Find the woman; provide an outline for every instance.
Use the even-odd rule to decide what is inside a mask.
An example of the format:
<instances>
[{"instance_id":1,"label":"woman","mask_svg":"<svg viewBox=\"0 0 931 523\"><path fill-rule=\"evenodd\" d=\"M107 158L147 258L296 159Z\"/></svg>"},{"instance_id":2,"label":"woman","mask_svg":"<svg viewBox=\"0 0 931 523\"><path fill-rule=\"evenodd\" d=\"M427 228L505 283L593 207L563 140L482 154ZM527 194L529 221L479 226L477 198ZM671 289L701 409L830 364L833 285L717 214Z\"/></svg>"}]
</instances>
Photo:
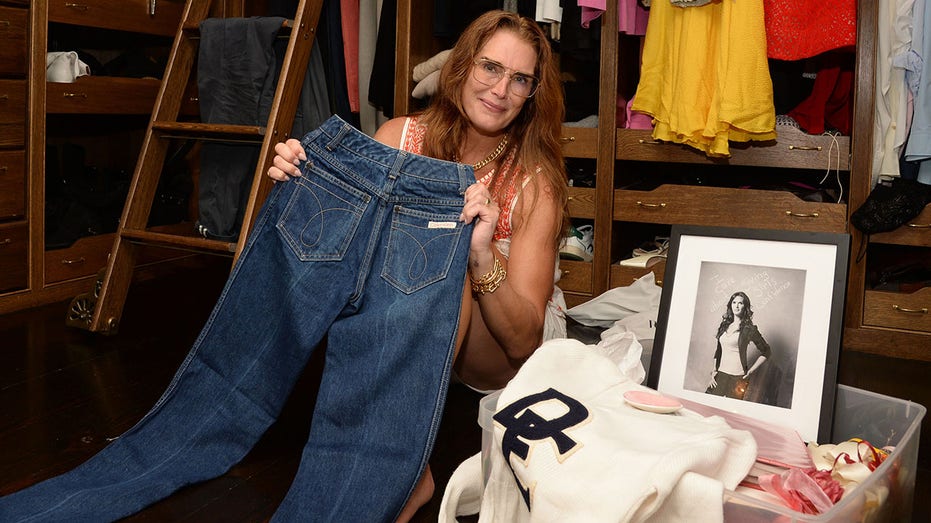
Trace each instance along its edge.
<instances>
[{"instance_id":1,"label":"woman","mask_svg":"<svg viewBox=\"0 0 931 523\"><path fill-rule=\"evenodd\" d=\"M542 340L552 296L557 242L565 223L566 185L558 141L563 100L554 61L546 39L534 23L497 11L481 17L467 30L446 66L437 104L415 119L389 121L373 140L334 116L304 137L309 159L303 167L315 177L280 185L271 193L210 318L163 395L143 419L73 470L0 498L0 521L113 521L133 513L187 485L221 475L243 458L277 417L311 353L327 334L327 362L314 410L315 418L292 484L272 518L277 521L406 521L432 494L432 478L422 472L435 431L449 369L443 367L458 349L460 376L475 387L501 387ZM278 168L290 168L287 144L279 144ZM470 163L485 183L476 183L472 171L447 159ZM460 277L470 291L459 308ZM475 225L465 234L456 219ZM398 152L398 145L425 155Z\"/></svg>"},{"instance_id":2,"label":"woman","mask_svg":"<svg viewBox=\"0 0 931 523\"><path fill-rule=\"evenodd\" d=\"M750 377L771 355L771 349L752 322L753 313L749 297L744 292L738 291L731 295L716 335L717 347L714 356L714 369L711 373L710 384L705 393L737 399L743 399L747 391ZM747 349L751 341L762 354L748 367Z\"/></svg>"},{"instance_id":3,"label":"woman","mask_svg":"<svg viewBox=\"0 0 931 523\"><path fill-rule=\"evenodd\" d=\"M415 116L391 119L378 130L373 138L387 145L435 158L471 164L478 182L466 191L462 220L475 223L470 246L469 271L463 300L454 369L459 379L472 388L483 390L502 388L544 339L565 336L564 302L553 282L559 242L563 237L567 222L565 170L559 140L564 108L558 67L546 37L535 22L506 11L490 11L478 18L466 29L450 53L441 73L437 92L426 110ZM302 174L299 166L306 157L299 141L292 139L275 145L277 155L267 175L279 182ZM433 481L428 467L401 520L405 520L433 495Z\"/></svg>"}]
</instances>

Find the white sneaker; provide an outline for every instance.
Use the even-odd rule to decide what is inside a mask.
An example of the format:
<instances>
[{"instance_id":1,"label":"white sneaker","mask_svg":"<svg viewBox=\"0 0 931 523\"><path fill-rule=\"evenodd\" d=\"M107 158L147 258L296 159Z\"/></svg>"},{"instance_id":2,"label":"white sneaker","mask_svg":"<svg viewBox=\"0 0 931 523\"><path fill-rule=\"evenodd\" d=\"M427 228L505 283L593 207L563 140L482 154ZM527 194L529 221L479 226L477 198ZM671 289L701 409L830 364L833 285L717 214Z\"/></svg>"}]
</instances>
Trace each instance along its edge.
<instances>
[{"instance_id":1,"label":"white sneaker","mask_svg":"<svg viewBox=\"0 0 931 523\"><path fill-rule=\"evenodd\" d=\"M560 250L560 258L564 259L589 262L593 260L593 226L588 225L578 227L570 226L569 233L562 243Z\"/></svg>"}]
</instances>

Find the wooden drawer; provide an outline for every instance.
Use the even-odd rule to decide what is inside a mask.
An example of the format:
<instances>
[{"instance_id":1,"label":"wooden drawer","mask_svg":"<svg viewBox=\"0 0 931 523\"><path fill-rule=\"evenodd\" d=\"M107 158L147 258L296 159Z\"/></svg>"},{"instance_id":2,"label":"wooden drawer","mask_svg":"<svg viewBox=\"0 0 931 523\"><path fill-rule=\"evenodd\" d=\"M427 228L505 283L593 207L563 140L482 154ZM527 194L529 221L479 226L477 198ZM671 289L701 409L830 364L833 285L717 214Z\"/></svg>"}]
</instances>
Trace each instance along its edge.
<instances>
[{"instance_id":1,"label":"wooden drawer","mask_svg":"<svg viewBox=\"0 0 931 523\"><path fill-rule=\"evenodd\" d=\"M0 293L27 288L28 278L28 225L23 223L0 226Z\"/></svg>"},{"instance_id":2,"label":"wooden drawer","mask_svg":"<svg viewBox=\"0 0 931 523\"><path fill-rule=\"evenodd\" d=\"M614 219L620 221L666 224L685 224L755 228L813 232L846 232L846 205L838 204L805 202L789 192L742 189L670 185L663 185L651 191L616 190L614 197Z\"/></svg>"},{"instance_id":3,"label":"wooden drawer","mask_svg":"<svg viewBox=\"0 0 931 523\"><path fill-rule=\"evenodd\" d=\"M48 15L49 21L83 26L168 36L175 36L186 3L182 0L48 0ZM154 12L149 11L154 4Z\"/></svg>"},{"instance_id":4,"label":"wooden drawer","mask_svg":"<svg viewBox=\"0 0 931 523\"><path fill-rule=\"evenodd\" d=\"M586 262L567 260L560 260L560 269L561 273L560 280L557 284L561 289L568 292L584 293L590 295L592 291L592 263Z\"/></svg>"},{"instance_id":5,"label":"wooden drawer","mask_svg":"<svg viewBox=\"0 0 931 523\"><path fill-rule=\"evenodd\" d=\"M46 112L54 114L82 113L89 114L151 114L160 86L160 80L131 78L86 76L78 78L74 83L60 83L48 82L47 87L47 101Z\"/></svg>"},{"instance_id":6,"label":"wooden drawer","mask_svg":"<svg viewBox=\"0 0 931 523\"><path fill-rule=\"evenodd\" d=\"M27 45L26 34L28 23L28 11L20 8L0 6L0 74L25 75L27 71Z\"/></svg>"},{"instance_id":7,"label":"wooden drawer","mask_svg":"<svg viewBox=\"0 0 931 523\"><path fill-rule=\"evenodd\" d=\"M864 301L864 324L866 325L924 332L931 332L931 287L926 287L909 294L880 291L866 291Z\"/></svg>"},{"instance_id":8,"label":"wooden drawer","mask_svg":"<svg viewBox=\"0 0 931 523\"><path fill-rule=\"evenodd\" d=\"M570 216L574 218L583 218L594 219L595 209L595 188L568 187L568 206Z\"/></svg>"},{"instance_id":9,"label":"wooden drawer","mask_svg":"<svg viewBox=\"0 0 931 523\"><path fill-rule=\"evenodd\" d=\"M107 265L110 252L116 235L111 233L82 238L68 248L45 251L45 280L47 284L78 278L96 275L98 271ZM136 267L187 256L191 255L182 250L152 246L143 246L137 250L136 261ZM182 230L191 230L191 224L179 224L153 228L152 231L178 234Z\"/></svg>"},{"instance_id":10,"label":"wooden drawer","mask_svg":"<svg viewBox=\"0 0 931 523\"><path fill-rule=\"evenodd\" d=\"M7 220L25 217L25 151L0 151L0 220Z\"/></svg>"},{"instance_id":11,"label":"wooden drawer","mask_svg":"<svg viewBox=\"0 0 931 523\"><path fill-rule=\"evenodd\" d=\"M656 285L663 286L664 273L666 265L666 261L662 261L651 267L647 268L629 267L616 264L612 264L610 271L610 287L622 287L631 285L634 281L653 271Z\"/></svg>"},{"instance_id":12,"label":"wooden drawer","mask_svg":"<svg viewBox=\"0 0 931 523\"><path fill-rule=\"evenodd\" d=\"M112 247L114 239L114 234L101 234L80 239L68 248L45 251L45 280L47 284L94 275L107 264L108 255Z\"/></svg>"},{"instance_id":13,"label":"wooden drawer","mask_svg":"<svg viewBox=\"0 0 931 523\"><path fill-rule=\"evenodd\" d=\"M597 150L598 128L570 127L562 127L561 141L563 144L563 152L564 156L572 158L596 158Z\"/></svg>"},{"instance_id":14,"label":"wooden drawer","mask_svg":"<svg viewBox=\"0 0 931 523\"><path fill-rule=\"evenodd\" d=\"M27 85L25 80L0 80L0 146L23 146L25 142L26 103L27 97Z\"/></svg>"},{"instance_id":15,"label":"wooden drawer","mask_svg":"<svg viewBox=\"0 0 931 523\"><path fill-rule=\"evenodd\" d=\"M700 164L763 166L810 169L835 169L849 171L850 139L846 136L838 136L836 145L830 136L810 135L800 132L782 132L776 141L768 142L756 142L752 145L748 144L731 143L729 149L731 154L730 158L710 158L703 152L682 144L659 142L653 139L651 130L618 129L617 134L616 154L618 159L627 160L654 161Z\"/></svg>"},{"instance_id":16,"label":"wooden drawer","mask_svg":"<svg viewBox=\"0 0 931 523\"><path fill-rule=\"evenodd\" d=\"M911 220L906 224L892 231L881 233L877 233L870 236L870 242L904 245L931 247L931 205L927 205L924 209L915 219Z\"/></svg>"}]
</instances>

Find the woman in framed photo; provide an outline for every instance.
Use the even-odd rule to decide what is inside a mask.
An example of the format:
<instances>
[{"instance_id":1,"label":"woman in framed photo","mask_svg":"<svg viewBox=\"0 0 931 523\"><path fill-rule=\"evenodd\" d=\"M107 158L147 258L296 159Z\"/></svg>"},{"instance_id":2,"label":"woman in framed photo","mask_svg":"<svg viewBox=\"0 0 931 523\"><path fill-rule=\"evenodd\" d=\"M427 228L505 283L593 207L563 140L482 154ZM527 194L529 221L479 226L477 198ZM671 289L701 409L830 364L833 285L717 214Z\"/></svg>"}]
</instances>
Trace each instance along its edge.
<instances>
[{"instance_id":1,"label":"woman in framed photo","mask_svg":"<svg viewBox=\"0 0 931 523\"><path fill-rule=\"evenodd\" d=\"M750 300L746 293L739 291L732 294L729 299L716 335L717 345L714 355L714 366L706 393L736 399L744 399L750 384L750 376L758 370L771 356L771 349L752 320L753 314ZM752 363L748 361L748 348L751 342L761 354Z\"/></svg>"}]
</instances>

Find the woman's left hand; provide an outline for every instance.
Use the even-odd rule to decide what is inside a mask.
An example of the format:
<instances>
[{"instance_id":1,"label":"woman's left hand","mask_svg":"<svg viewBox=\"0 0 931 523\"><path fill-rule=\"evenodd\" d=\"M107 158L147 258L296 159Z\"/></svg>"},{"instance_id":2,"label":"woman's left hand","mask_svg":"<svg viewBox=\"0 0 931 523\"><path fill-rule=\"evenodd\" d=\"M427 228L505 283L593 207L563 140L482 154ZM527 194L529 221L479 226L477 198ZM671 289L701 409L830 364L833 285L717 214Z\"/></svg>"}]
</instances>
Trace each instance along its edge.
<instances>
[{"instance_id":1,"label":"woman's left hand","mask_svg":"<svg viewBox=\"0 0 931 523\"><path fill-rule=\"evenodd\" d=\"M465 195L465 201L460 219L466 223L474 223L470 248L472 252L479 252L490 249L500 211L496 203L491 197L489 190L484 184L476 183L467 188Z\"/></svg>"}]
</instances>

